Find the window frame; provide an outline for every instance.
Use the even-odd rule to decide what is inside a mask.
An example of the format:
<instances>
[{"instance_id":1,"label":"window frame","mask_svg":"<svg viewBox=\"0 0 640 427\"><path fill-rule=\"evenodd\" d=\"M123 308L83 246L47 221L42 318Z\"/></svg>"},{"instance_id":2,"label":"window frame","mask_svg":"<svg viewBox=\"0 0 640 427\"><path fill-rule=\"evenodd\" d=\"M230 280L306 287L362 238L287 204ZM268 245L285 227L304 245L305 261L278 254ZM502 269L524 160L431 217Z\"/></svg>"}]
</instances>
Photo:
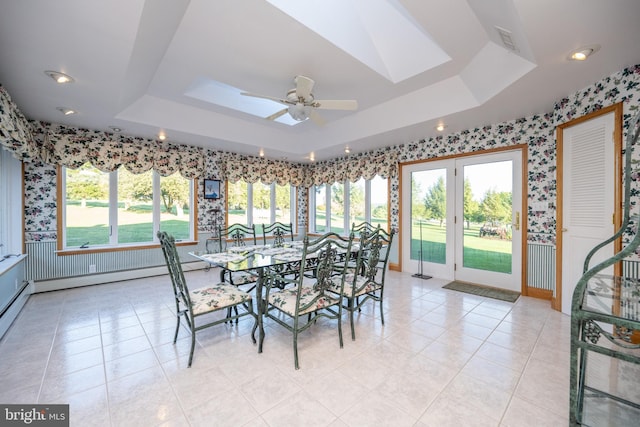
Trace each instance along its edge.
<instances>
[{"instance_id":1,"label":"window frame","mask_svg":"<svg viewBox=\"0 0 640 427\"><path fill-rule=\"evenodd\" d=\"M57 169L57 212L57 248L56 253L60 255L71 255L81 253L92 253L109 252L155 248L160 246L157 234L160 228L160 206L161 202L160 189L161 175L156 171L152 170L152 179L153 197L152 201L153 209L152 215L153 227L152 240L145 242L117 243L118 233L117 213L118 205L118 193L117 184L119 168L111 172L101 172L108 175L109 183L109 226L111 230L108 244L94 245L84 248L77 246L66 247L66 167L58 164ZM197 226L198 197L196 184L198 180L185 178L189 181L189 198L190 202L189 217L189 238L177 241L176 245L196 245L198 237Z\"/></svg>"},{"instance_id":2,"label":"window frame","mask_svg":"<svg viewBox=\"0 0 640 427\"><path fill-rule=\"evenodd\" d=\"M296 233L297 221L297 211L298 207L297 200L297 187L289 184L290 212L289 222L293 225L294 234ZM243 181L247 186L247 204L246 211L247 225L262 225L262 223L256 224L253 220L253 183ZM277 184L275 182L268 184L270 191L269 223L274 223L276 220L276 202L277 198L276 189ZM225 184L225 222L226 226L229 226L229 203L230 197L228 197L229 191L229 184L228 180ZM261 184L259 181L257 183Z\"/></svg>"},{"instance_id":3,"label":"window frame","mask_svg":"<svg viewBox=\"0 0 640 427\"><path fill-rule=\"evenodd\" d=\"M320 186L315 185L310 188L309 195L309 234L322 234L326 232L316 231L316 196L317 192L316 188ZM351 203L350 198L352 182L346 180L343 181L345 198L344 203L344 207L345 211L343 216L344 228L346 234L351 229L350 214ZM365 221L370 223L372 210L371 203L371 179L364 179L364 185ZM320 184L325 190L326 204L325 202L326 216L324 226L326 230L331 230L331 194L332 184ZM386 179L387 189L387 232L389 227L389 207L390 203L389 186L389 178L382 178Z\"/></svg>"}]
</instances>

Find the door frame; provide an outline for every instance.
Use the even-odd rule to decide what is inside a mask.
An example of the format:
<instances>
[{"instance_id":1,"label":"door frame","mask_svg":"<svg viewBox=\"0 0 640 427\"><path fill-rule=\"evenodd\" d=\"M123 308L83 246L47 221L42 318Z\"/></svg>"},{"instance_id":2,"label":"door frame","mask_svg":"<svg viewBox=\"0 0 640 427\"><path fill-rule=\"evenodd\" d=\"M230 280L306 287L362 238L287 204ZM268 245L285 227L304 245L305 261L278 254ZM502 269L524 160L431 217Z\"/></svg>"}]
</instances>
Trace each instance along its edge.
<instances>
[{"instance_id":1,"label":"door frame","mask_svg":"<svg viewBox=\"0 0 640 427\"><path fill-rule=\"evenodd\" d=\"M399 165L399 228L403 226L401 220L403 213L404 205L409 206L411 201L406 202L403 198L403 169L406 166L423 163L473 156L477 156L505 151L521 150L522 163L521 172L522 176L521 201L521 210L522 214L521 223L521 228L523 235L521 242L521 295L528 295L528 289L526 281L527 265L527 237L526 235L528 227L528 191L528 144L514 144L514 145L485 150L480 150L467 153L462 153L453 155L441 156L428 159L424 159L401 163ZM399 271L402 271L403 248L402 231L398 232L398 265Z\"/></svg>"},{"instance_id":2,"label":"door frame","mask_svg":"<svg viewBox=\"0 0 640 427\"><path fill-rule=\"evenodd\" d=\"M613 134L614 152L614 212L613 216L614 232L621 226L622 218L622 172L623 168L622 141L623 102L619 102L556 126L556 143L557 149L556 165L557 169L556 182L557 191L556 196L556 263L555 294L552 298L552 308L558 311L562 311L562 278L563 226L563 185L564 173L563 164L564 158L563 143L564 129L583 123L598 117L612 113L614 114L614 130ZM617 254L622 248L622 238L620 237L613 242L613 251ZM615 263L614 268L614 275L621 275L622 270L621 263Z\"/></svg>"}]
</instances>

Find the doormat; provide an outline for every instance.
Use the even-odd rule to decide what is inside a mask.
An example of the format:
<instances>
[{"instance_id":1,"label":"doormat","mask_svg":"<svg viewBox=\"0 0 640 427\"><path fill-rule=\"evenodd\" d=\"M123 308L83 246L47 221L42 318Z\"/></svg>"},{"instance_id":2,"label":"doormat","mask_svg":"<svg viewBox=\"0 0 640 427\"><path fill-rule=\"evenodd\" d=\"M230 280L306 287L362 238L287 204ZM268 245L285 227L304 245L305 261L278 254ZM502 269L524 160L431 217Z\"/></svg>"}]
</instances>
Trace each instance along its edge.
<instances>
[{"instance_id":1,"label":"doormat","mask_svg":"<svg viewBox=\"0 0 640 427\"><path fill-rule=\"evenodd\" d=\"M515 302L521 294L519 292L486 286L453 281L442 287L444 288L480 296L511 302Z\"/></svg>"}]
</instances>

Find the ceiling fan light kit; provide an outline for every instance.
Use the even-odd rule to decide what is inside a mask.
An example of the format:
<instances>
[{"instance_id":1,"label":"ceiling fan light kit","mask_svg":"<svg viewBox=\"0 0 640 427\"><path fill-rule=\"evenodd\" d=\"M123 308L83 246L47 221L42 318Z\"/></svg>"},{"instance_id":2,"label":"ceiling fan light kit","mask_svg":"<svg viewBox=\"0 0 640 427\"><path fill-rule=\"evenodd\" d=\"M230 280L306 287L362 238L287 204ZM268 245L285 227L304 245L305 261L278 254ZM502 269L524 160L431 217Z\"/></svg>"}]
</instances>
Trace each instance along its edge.
<instances>
[{"instance_id":1,"label":"ceiling fan light kit","mask_svg":"<svg viewBox=\"0 0 640 427\"><path fill-rule=\"evenodd\" d=\"M355 110L358 108L356 100L315 100L312 90L315 84L314 80L307 77L299 75L294 78L296 87L288 91L285 98L278 98L269 96L243 92L241 95L267 99L284 105L288 107L278 111L265 118L272 121L287 113L296 121L303 121L309 118L317 124L322 125L326 122L316 110L320 109L335 110Z\"/></svg>"}]
</instances>

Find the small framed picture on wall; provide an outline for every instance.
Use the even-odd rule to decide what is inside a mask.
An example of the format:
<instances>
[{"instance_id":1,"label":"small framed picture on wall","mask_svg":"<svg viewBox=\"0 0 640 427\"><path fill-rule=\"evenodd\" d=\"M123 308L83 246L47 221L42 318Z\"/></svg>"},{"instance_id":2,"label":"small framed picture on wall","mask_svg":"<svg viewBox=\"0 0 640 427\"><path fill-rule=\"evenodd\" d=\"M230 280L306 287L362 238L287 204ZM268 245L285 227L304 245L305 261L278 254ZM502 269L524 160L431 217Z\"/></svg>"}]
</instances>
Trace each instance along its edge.
<instances>
[{"instance_id":1,"label":"small framed picture on wall","mask_svg":"<svg viewBox=\"0 0 640 427\"><path fill-rule=\"evenodd\" d=\"M208 179L204 179L204 199L220 199L220 185L221 181L219 180Z\"/></svg>"}]
</instances>

